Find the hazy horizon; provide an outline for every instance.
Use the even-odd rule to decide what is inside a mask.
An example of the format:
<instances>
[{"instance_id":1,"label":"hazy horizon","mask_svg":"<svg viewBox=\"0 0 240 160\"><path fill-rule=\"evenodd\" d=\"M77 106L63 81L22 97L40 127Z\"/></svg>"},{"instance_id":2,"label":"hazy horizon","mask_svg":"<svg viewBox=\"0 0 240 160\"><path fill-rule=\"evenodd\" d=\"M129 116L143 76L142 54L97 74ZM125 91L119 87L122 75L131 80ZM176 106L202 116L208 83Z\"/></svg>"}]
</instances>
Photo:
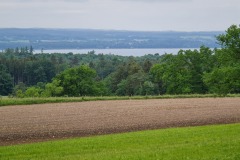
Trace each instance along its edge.
<instances>
[{"instance_id":1,"label":"hazy horizon","mask_svg":"<svg viewBox=\"0 0 240 160\"><path fill-rule=\"evenodd\" d=\"M127 30L119 29L106 29L90 28L63 28L51 27L53 28L48 27L42 28L44 27L0 27L0 29L35 29L52 30L88 30L105 31L114 31L119 32L117 31L122 32L187 32L185 33L194 32L223 32L228 28L221 30L210 30L206 31L202 30L190 31L172 30L129 30L125 29ZM237 25L236 23L235 25ZM230 28L230 25L229 26Z\"/></svg>"}]
</instances>

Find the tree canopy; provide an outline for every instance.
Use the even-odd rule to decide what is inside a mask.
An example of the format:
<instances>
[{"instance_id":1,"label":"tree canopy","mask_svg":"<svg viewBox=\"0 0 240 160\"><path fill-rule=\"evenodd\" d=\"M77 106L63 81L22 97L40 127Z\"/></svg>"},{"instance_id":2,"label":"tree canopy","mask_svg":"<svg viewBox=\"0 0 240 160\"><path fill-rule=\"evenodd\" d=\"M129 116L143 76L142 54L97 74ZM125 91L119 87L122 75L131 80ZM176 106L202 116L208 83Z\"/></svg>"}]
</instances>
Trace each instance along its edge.
<instances>
[{"instance_id":1,"label":"tree canopy","mask_svg":"<svg viewBox=\"0 0 240 160\"><path fill-rule=\"evenodd\" d=\"M0 95L7 95L12 92L13 85L12 84L12 78L10 74L7 70L7 69L4 65L0 64Z\"/></svg>"},{"instance_id":2,"label":"tree canopy","mask_svg":"<svg viewBox=\"0 0 240 160\"><path fill-rule=\"evenodd\" d=\"M73 96L81 96L98 95L99 93L98 86L94 78L96 78L96 71L85 65L83 65L79 67L70 68L57 75L54 79L55 80L59 81L59 86L63 87L63 93L64 95Z\"/></svg>"},{"instance_id":3,"label":"tree canopy","mask_svg":"<svg viewBox=\"0 0 240 160\"><path fill-rule=\"evenodd\" d=\"M239 93L240 91L240 37L240 28L235 25L233 25L227 29L225 33L218 36L217 37L218 43L222 45L222 49L216 50L217 63L214 67L211 72L205 74L204 76L204 80L206 84L209 88L210 92L215 93L226 95L228 93Z\"/></svg>"}]
</instances>

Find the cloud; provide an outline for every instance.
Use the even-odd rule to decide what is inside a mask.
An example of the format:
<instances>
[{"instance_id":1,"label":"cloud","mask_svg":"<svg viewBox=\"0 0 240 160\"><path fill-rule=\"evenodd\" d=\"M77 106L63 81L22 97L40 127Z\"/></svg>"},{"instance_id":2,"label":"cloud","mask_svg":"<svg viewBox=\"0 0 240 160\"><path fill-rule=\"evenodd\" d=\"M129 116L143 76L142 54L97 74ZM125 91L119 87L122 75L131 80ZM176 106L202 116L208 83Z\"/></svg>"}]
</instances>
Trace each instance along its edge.
<instances>
[{"instance_id":1,"label":"cloud","mask_svg":"<svg viewBox=\"0 0 240 160\"><path fill-rule=\"evenodd\" d=\"M12 3L17 2L23 2L21 3L29 2L27 3L32 2L59 2L63 1L68 2L85 2L90 0L1 0L1 2L8 2Z\"/></svg>"},{"instance_id":2,"label":"cloud","mask_svg":"<svg viewBox=\"0 0 240 160\"><path fill-rule=\"evenodd\" d=\"M192 1L194 0L118 0L118 1L133 2L139 2L150 3L154 3L152 2L157 3L170 3L175 2L179 3Z\"/></svg>"},{"instance_id":3,"label":"cloud","mask_svg":"<svg viewBox=\"0 0 240 160\"><path fill-rule=\"evenodd\" d=\"M91 0L1 0L0 7L3 4L33 4L38 3L36 4L47 3L56 3L54 4L63 3L82 3L90 1Z\"/></svg>"},{"instance_id":4,"label":"cloud","mask_svg":"<svg viewBox=\"0 0 240 160\"><path fill-rule=\"evenodd\" d=\"M1 20L0 27L36 27L69 28L86 28L109 29L140 30L219 30L223 30L232 24L240 22L240 16L235 16L240 14L240 0L201 0L203 1L197 0L0 0L0 18Z\"/></svg>"}]
</instances>

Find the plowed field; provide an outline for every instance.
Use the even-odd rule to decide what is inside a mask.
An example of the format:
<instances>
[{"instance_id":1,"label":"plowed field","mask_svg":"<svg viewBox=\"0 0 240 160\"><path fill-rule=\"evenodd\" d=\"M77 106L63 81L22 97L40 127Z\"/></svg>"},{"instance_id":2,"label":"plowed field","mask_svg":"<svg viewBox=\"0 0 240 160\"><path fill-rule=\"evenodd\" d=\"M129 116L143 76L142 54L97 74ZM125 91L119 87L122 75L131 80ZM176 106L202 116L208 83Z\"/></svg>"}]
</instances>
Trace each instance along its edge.
<instances>
[{"instance_id":1,"label":"plowed field","mask_svg":"<svg viewBox=\"0 0 240 160\"><path fill-rule=\"evenodd\" d=\"M49 140L85 136L125 132L141 130L165 128L170 127L195 126L200 125L233 123L240 122L240 98L193 98L189 99L170 99L148 100L132 100L110 101L99 101L72 103L45 104L37 105L13 106L0 107L0 145L6 145L22 143L26 143Z\"/></svg>"}]
</instances>

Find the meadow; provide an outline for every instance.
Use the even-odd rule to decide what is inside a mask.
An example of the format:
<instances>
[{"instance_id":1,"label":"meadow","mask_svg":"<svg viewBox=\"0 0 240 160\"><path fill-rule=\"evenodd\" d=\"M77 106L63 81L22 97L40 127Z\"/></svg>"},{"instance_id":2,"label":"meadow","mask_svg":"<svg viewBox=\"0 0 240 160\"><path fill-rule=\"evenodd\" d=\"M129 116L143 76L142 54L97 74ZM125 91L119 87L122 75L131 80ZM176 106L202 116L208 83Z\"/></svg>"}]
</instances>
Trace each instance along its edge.
<instances>
[{"instance_id":1,"label":"meadow","mask_svg":"<svg viewBox=\"0 0 240 160\"><path fill-rule=\"evenodd\" d=\"M155 160L157 159L172 160L176 159L183 160L189 159L200 160L236 160L240 159L240 152L239 154L240 146L240 124L215 125L196 127L174 128L126 133L91 137L69 139L57 141L53 141L37 143L8 146L0 146L0 160L29 159L34 160L43 159L48 160L67 159L65 160L84 159L100 160L127 159L135 160L146 159L151 159Z\"/></svg>"}]
</instances>

